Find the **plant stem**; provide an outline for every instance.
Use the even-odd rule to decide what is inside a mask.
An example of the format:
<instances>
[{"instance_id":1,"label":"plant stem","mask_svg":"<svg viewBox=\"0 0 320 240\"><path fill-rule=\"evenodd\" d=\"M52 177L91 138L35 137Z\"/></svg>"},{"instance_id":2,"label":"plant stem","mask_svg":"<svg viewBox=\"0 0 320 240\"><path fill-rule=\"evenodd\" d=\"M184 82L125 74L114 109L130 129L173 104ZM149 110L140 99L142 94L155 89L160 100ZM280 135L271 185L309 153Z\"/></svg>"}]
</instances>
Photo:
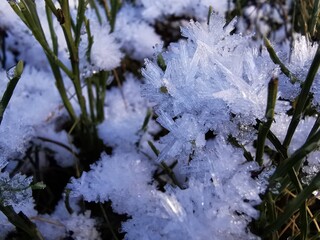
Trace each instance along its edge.
<instances>
[{"instance_id":1,"label":"plant stem","mask_svg":"<svg viewBox=\"0 0 320 240\"><path fill-rule=\"evenodd\" d=\"M282 72L290 79L291 83L300 82L300 80L282 63L280 59L277 55L269 40L265 37L264 38L264 43L270 56L270 57L275 64L279 65Z\"/></svg>"},{"instance_id":2,"label":"plant stem","mask_svg":"<svg viewBox=\"0 0 320 240\"><path fill-rule=\"evenodd\" d=\"M86 122L87 116L87 111L84 97L83 97L82 93L80 77L79 63L78 48L77 43L73 38L71 30L72 30L72 26L71 22L72 22L70 14L69 4L69 0L60 0L64 22L62 23L61 23L67 44L70 55L70 59L72 67L73 73L73 75L71 79L74 85L75 90L79 103L81 111L82 116L85 120Z\"/></svg>"},{"instance_id":3,"label":"plant stem","mask_svg":"<svg viewBox=\"0 0 320 240\"><path fill-rule=\"evenodd\" d=\"M277 179L282 177L287 173L288 169L289 169L301 162L301 160L311 152L319 147L320 135L320 131L318 131L297 150L288 158L284 160L282 164L278 167L273 175L270 180L270 184L271 183Z\"/></svg>"},{"instance_id":4,"label":"plant stem","mask_svg":"<svg viewBox=\"0 0 320 240\"><path fill-rule=\"evenodd\" d=\"M305 105L312 85L320 64L320 46L318 46L318 48L308 73L305 81L303 84L303 86L297 102L296 107L293 114L286 136L283 143L283 146L287 149L290 143L296 129L298 125L303 112L305 109Z\"/></svg>"},{"instance_id":5,"label":"plant stem","mask_svg":"<svg viewBox=\"0 0 320 240\"><path fill-rule=\"evenodd\" d=\"M15 88L18 82L21 77L21 73L22 75L24 65L22 61L19 61L16 66L14 70L14 74L12 78L11 79L10 78L5 91L0 101L0 124L1 124L3 117L3 115L12 96Z\"/></svg>"},{"instance_id":6,"label":"plant stem","mask_svg":"<svg viewBox=\"0 0 320 240\"><path fill-rule=\"evenodd\" d=\"M319 15L320 11L320 0L315 0L314 2L312 15L310 20L311 20L310 22L308 32L309 30L310 37L313 37L315 32L316 32L316 28Z\"/></svg>"},{"instance_id":7,"label":"plant stem","mask_svg":"<svg viewBox=\"0 0 320 240\"><path fill-rule=\"evenodd\" d=\"M260 167L263 163L263 156L265 145L265 141L272 124L274 116L274 111L277 97L278 85L278 79L274 77L270 80L270 81L268 85L268 97L267 102L266 113L265 115L267 120L265 123L261 123L259 124L258 135L257 144L256 157L256 161L259 163Z\"/></svg>"},{"instance_id":8,"label":"plant stem","mask_svg":"<svg viewBox=\"0 0 320 240\"><path fill-rule=\"evenodd\" d=\"M320 188L320 171L312 180L310 184L301 192L288 204L287 205L284 211L281 215L277 217L278 218L263 230L267 233L270 232L273 232L280 228L292 215L293 213L297 211L306 200L313 192L314 191Z\"/></svg>"},{"instance_id":9,"label":"plant stem","mask_svg":"<svg viewBox=\"0 0 320 240\"><path fill-rule=\"evenodd\" d=\"M102 203L99 203L100 208L108 226L108 227L110 230L114 239L117 240L118 240L118 238L115 232L114 231L110 221L107 215Z\"/></svg>"},{"instance_id":10,"label":"plant stem","mask_svg":"<svg viewBox=\"0 0 320 240\"><path fill-rule=\"evenodd\" d=\"M16 228L25 233L30 239L37 240L44 240L44 239L41 234L37 229L35 224L29 220L29 218L21 212L18 214L15 212L12 206L4 206L4 205L0 203L0 211L8 218L9 222L13 224Z\"/></svg>"},{"instance_id":11,"label":"plant stem","mask_svg":"<svg viewBox=\"0 0 320 240\"><path fill-rule=\"evenodd\" d=\"M54 51L51 50L49 46L45 36L39 19L37 14L35 2L31 0L20 0L22 1L18 4L11 2L10 4L13 9L20 18L26 25L31 31L33 35L42 47L46 55L53 72L54 76L56 80L56 85L62 99L64 105L73 121L76 121L77 117L69 100L67 95L62 76L61 75L60 68L66 73L69 78L73 78L73 73L60 61L55 53L53 53L57 51L57 45L53 38L53 45ZM54 6L51 0L46 0L46 6L48 6L46 10L48 14L49 7L53 13L57 16L57 11ZM48 16L49 25L49 29L52 27L50 21L50 16ZM51 30L51 35L54 34L52 28Z\"/></svg>"}]
</instances>

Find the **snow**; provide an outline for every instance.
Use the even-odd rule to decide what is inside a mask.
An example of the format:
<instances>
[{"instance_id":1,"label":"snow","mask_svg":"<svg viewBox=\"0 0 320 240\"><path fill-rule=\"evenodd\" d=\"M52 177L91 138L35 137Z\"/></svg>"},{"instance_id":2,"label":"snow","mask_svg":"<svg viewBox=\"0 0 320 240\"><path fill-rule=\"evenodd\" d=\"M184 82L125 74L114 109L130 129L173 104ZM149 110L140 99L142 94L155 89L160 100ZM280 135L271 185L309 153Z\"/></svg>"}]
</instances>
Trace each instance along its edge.
<instances>
[{"instance_id":1,"label":"snow","mask_svg":"<svg viewBox=\"0 0 320 240\"><path fill-rule=\"evenodd\" d=\"M109 34L109 30L108 25L101 26L97 26L91 25L92 27L92 33L94 37L94 43L91 50L91 57L92 63L96 66L101 70L109 70L113 69L118 66L119 66L122 55L120 51L119 50L119 46L120 45L116 44L115 39L110 36L108 36ZM108 53L108 57L107 57L105 53ZM94 20L93 23L95 22Z\"/></svg>"},{"instance_id":2,"label":"snow","mask_svg":"<svg viewBox=\"0 0 320 240\"><path fill-rule=\"evenodd\" d=\"M140 137L140 133L139 132L142 126L145 116L147 112L148 106L145 100L140 97L140 84L137 79L130 74L121 88L113 88L108 93L105 102L105 113L106 119L98 128L98 132L101 139L107 144L113 146L122 146L126 144L133 144L137 143Z\"/></svg>"},{"instance_id":3,"label":"snow","mask_svg":"<svg viewBox=\"0 0 320 240\"><path fill-rule=\"evenodd\" d=\"M39 71L31 67L26 66L22 76L17 85L13 95L4 115L0 130L0 148L3 149L3 154L1 154L1 158L7 158L11 155L17 155L17 153L23 153L32 137L35 136L36 127L43 124L50 113L52 111L57 109L61 102L60 98L54 84L53 78L50 72L43 71ZM1 78L2 83L1 85L6 86L6 78Z\"/></svg>"},{"instance_id":4,"label":"snow","mask_svg":"<svg viewBox=\"0 0 320 240\"><path fill-rule=\"evenodd\" d=\"M125 4L118 13L115 28L115 35L120 43L122 48L131 58L139 60L143 60L144 58L152 56L153 52L153 46L161 42L160 36L155 33L155 29L148 23L143 19L142 19L140 14L129 4Z\"/></svg>"},{"instance_id":5,"label":"snow","mask_svg":"<svg viewBox=\"0 0 320 240\"><path fill-rule=\"evenodd\" d=\"M96 228L97 220L91 218L91 211L86 211L83 213L79 213L75 212L71 214L67 212L64 202L60 201L57 206L54 212L50 215L46 214L44 215L40 215L35 218L35 222L38 228L43 235L45 239L51 240L62 239L70 237L76 240L100 240L101 236Z\"/></svg>"},{"instance_id":6,"label":"snow","mask_svg":"<svg viewBox=\"0 0 320 240\"><path fill-rule=\"evenodd\" d=\"M199 0L174 0L169 2L164 0L160 0L156 2L149 0L140 0L142 7L143 5L142 15L144 18L151 22L158 20L167 16L173 15L178 16L183 16L185 15L191 17L193 16L199 20L204 20L206 17L208 12L209 6L212 6L213 10L221 14L225 13L228 9L228 1L221 1Z\"/></svg>"}]
</instances>

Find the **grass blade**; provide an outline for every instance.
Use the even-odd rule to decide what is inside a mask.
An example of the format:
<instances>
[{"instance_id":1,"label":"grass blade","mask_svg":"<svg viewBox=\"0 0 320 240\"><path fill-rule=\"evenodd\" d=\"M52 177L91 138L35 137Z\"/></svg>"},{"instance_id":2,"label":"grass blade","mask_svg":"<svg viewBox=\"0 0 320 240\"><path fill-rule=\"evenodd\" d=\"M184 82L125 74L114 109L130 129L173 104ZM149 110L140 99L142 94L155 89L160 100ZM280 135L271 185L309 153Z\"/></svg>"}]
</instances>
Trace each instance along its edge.
<instances>
[{"instance_id":1,"label":"grass blade","mask_svg":"<svg viewBox=\"0 0 320 240\"><path fill-rule=\"evenodd\" d=\"M294 113L291 121L285 138L283 144L286 149L289 145L296 129L300 121L303 111L304 111L306 102L312 85L316 74L320 65L320 46L318 46L318 48L308 73L305 81L303 84L301 92L298 98L298 99Z\"/></svg>"},{"instance_id":2,"label":"grass blade","mask_svg":"<svg viewBox=\"0 0 320 240\"><path fill-rule=\"evenodd\" d=\"M303 146L293 153L289 158L285 159L283 163L279 166L273 175L270 180L271 185L272 184L279 178L281 178L286 175L289 169L295 166L311 152L318 148L320 139L320 131L319 131L307 141L306 142Z\"/></svg>"},{"instance_id":3,"label":"grass blade","mask_svg":"<svg viewBox=\"0 0 320 240\"><path fill-rule=\"evenodd\" d=\"M265 232L267 233L273 232L280 228L292 215L292 214L296 212L306 200L313 192L314 191L320 188L320 171L313 179L309 185L302 191L298 194L296 198L291 201L287 206L284 211L284 213L277 217L276 221L271 224L265 228Z\"/></svg>"},{"instance_id":4,"label":"grass blade","mask_svg":"<svg viewBox=\"0 0 320 240\"><path fill-rule=\"evenodd\" d=\"M1 124L5 110L13 94L15 88L18 82L21 77L23 71L24 65L22 61L19 61L16 66L14 70L14 73L11 79L10 78L5 91L0 102L0 124Z\"/></svg>"},{"instance_id":5,"label":"grass blade","mask_svg":"<svg viewBox=\"0 0 320 240\"><path fill-rule=\"evenodd\" d=\"M268 85L268 97L267 102L266 113L265 115L267 120L265 123L259 124L258 139L257 139L256 160L260 166L263 164L263 156L265 145L265 141L267 137L267 135L271 127L273 121L275 105L276 103L278 87L278 79L273 77L270 81Z\"/></svg>"},{"instance_id":6,"label":"grass blade","mask_svg":"<svg viewBox=\"0 0 320 240\"><path fill-rule=\"evenodd\" d=\"M265 37L264 38L264 43L270 56L270 57L275 64L279 65L282 72L290 79L291 83L300 82L301 82L289 69L285 66L277 55L269 40Z\"/></svg>"}]
</instances>

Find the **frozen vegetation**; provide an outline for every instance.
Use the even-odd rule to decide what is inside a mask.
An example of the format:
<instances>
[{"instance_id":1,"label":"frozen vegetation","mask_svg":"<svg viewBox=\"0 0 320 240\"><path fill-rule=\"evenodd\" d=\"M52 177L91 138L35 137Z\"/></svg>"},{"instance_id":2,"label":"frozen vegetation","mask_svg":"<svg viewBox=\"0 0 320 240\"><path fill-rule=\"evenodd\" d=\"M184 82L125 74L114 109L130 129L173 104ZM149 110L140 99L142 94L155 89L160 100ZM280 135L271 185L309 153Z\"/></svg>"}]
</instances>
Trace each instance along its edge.
<instances>
[{"instance_id":1,"label":"frozen vegetation","mask_svg":"<svg viewBox=\"0 0 320 240\"><path fill-rule=\"evenodd\" d=\"M226 12L236 8L231 1L188 0L160 1L139 0L122 2L121 6L115 1L89 1L81 16L81 1L67 1L35 0L38 15L43 31L38 39L29 21L18 15L32 10L33 0L0 1L0 33L5 33L2 37L0 80L0 97L5 92L7 84L17 75L16 65L18 60L24 61L24 69L4 114L0 127L0 238L4 239L17 229L19 236L28 236L23 225L19 225L19 216L9 219L5 211L22 212L29 225L37 233L27 233L40 239L107 239L102 226L111 228L112 237L117 240L118 230L125 239L261 239L260 223L271 231L277 230L273 224L277 219L266 219L268 198L279 199L278 194L285 191L299 196L308 193L318 207L317 191L319 184L320 155L318 150L319 136L320 76L317 72L318 43L311 43L310 38L294 33L292 45L283 41L290 26L263 1L262 7L247 6L242 17L225 20ZM52 161L55 168L72 170L54 207L47 211L39 210L35 191L41 191L44 169L52 168ZM99 216L86 206L89 201L101 207L106 203L111 204L112 212L124 216L119 229L113 229L105 211ZM178 40L169 44L159 29L162 23L165 28L181 26ZM264 15L269 15L280 27L270 35L275 43L283 42L273 48L267 39L264 44L260 37L272 30ZM78 50L74 52L66 34L67 28L66 2L73 25L71 35ZM92 146L103 146L93 155L85 151L94 135L97 140ZM307 217L313 224L307 234L313 233L319 227L311 212ZM292 191L292 179L291 170L295 173L301 188ZM287 177L279 175L290 159L298 164L290 164ZM89 123L89 135L84 135L84 126ZM310 92L303 93L311 80ZM296 197L289 206L294 210ZM300 123L295 127L291 126L295 119ZM210 5L214 11L207 18ZM131 63L138 65L132 72ZM64 18L57 17L59 13L64 14ZM286 3L288 11L291 0ZM63 88L59 79L59 75L63 81ZM293 131L292 139L287 135ZM304 109L299 114L299 106Z\"/></svg>"}]
</instances>

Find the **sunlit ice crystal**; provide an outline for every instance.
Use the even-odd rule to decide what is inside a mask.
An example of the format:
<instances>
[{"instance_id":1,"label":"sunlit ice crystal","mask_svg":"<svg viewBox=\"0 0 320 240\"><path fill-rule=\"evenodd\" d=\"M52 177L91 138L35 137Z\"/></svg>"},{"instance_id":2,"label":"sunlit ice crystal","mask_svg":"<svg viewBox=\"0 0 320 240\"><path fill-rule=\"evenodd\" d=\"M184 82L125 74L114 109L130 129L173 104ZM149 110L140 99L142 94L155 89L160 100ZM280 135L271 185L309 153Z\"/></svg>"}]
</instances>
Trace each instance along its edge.
<instances>
[{"instance_id":1,"label":"sunlit ice crystal","mask_svg":"<svg viewBox=\"0 0 320 240\"><path fill-rule=\"evenodd\" d=\"M209 26L203 24L191 22L187 27L182 28L182 33L188 40L175 44L171 44L168 51L162 54L167 67L164 71L151 61L147 61L143 74L146 80L143 92L155 105L156 112L164 112L175 121L185 114L194 116L199 125L206 129L214 129L218 131L223 124L225 129L236 129L230 125L253 124L256 118L262 118L265 113L265 107L267 95L267 85L270 78L270 74L276 67L271 61L250 48L248 44L249 38L236 34L230 35L234 22L225 27L225 21L221 16L214 14L211 18ZM225 121L229 119L231 114L241 116L239 122ZM159 119L161 124L167 129L168 125Z\"/></svg>"},{"instance_id":2,"label":"sunlit ice crystal","mask_svg":"<svg viewBox=\"0 0 320 240\"><path fill-rule=\"evenodd\" d=\"M180 118L175 121L164 111L159 111L159 116L157 120L160 124L171 132L161 141L166 144L166 145L159 155L158 160L160 162L166 159L167 157L172 158L176 156L188 155L193 149L197 148L201 148L205 146L205 136L206 128L200 125L194 116L190 114L185 114Z\"/></svg>"}]
</instances>

